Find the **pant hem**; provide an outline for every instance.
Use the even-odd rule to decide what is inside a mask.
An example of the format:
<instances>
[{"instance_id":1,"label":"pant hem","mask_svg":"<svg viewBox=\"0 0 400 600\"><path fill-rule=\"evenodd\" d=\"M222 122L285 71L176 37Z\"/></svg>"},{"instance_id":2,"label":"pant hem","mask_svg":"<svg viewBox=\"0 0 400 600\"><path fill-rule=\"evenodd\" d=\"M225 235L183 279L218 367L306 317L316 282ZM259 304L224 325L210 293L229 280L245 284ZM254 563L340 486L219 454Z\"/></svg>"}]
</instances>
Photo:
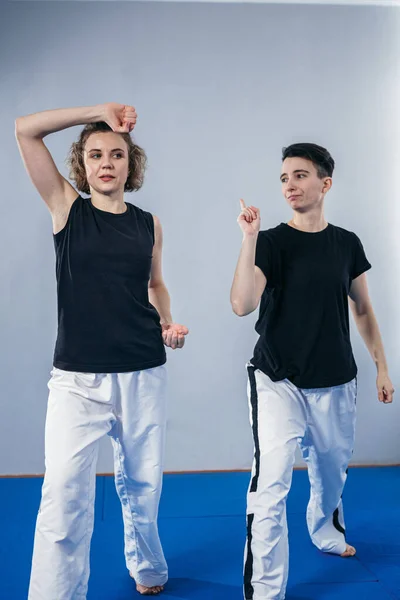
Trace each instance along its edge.
<instances>
[{"instance_id":1,"label":"pant hem","mask_svg":"<svg viewBox=\"0 0 400 600\"><path fill-rule=\"evenodd\" d=\"M322 552L327 554L338 555L340 556L342 554L346 551L346 542L344 542L343 547L341 544L337 544L333 549L329 550L325 550L320 548L315 544L318 549Z\"/></svg>"},{"instance_id":2,"label":"pant hem","mask_svg":"<svg viewBox=\"0 0 400 600\"><path fill-rule=\"evenodd\" d=\"M253 595L253 599L251 600L271 600L271 597L269 596L267 596ZM283 595L275 596L272 600L285 600L286 596L286 594Z\"/></svg>"},{"instance_id":3,"label":"pant hem","mask_svg":"<svg viewBox=\"0 0 400 600\"><path fill-rule=\"evenodd\" d=\"M146 587L164 586L167 582L168 581L168 577L160 578L153 577L151 581L148 579L142 579L139 575L139 577L133 575L132 571L129 571L130 575L131 578L134 579L135 583Z\"/></svg>"}]
</instances>

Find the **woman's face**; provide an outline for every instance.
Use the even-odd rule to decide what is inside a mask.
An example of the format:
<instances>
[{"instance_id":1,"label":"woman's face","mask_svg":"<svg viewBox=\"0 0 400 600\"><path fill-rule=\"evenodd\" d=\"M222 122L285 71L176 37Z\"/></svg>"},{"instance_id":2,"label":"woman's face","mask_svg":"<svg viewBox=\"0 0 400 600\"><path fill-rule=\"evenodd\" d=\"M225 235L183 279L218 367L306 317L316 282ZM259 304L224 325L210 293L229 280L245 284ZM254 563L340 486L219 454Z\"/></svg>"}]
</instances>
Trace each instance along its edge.
<instances>
[{"instance_id":1,"label":"woman's face","mask_svg":"<svg viewBox=\"0 0 400 600\"><path fill-rule=\"evenodd\" d=\"M111 195L118 191L123 191L128 176L129 168L129 164L128 147L122 136L117 133L111 132L95 132L88 137L84 149L84 164L87 178L90 188L104 195Z\"/></svg>"}]
</instances>

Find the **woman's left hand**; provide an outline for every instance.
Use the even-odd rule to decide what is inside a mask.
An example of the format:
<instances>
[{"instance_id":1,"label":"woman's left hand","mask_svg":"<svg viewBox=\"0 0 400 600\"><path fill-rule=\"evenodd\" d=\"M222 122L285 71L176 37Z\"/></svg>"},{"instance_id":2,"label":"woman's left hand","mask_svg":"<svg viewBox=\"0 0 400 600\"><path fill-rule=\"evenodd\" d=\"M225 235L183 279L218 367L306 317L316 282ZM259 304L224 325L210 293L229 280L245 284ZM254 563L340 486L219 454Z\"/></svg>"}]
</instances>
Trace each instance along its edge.
<instances>
[{"instance_id":1,"label":"woman's left hand","mask_svg":"<svg viewBox=\"0 0 400 600\"><path fill-rule=\"evenodd\" d=\"M173 349L179 349L183 347L185 342L185 337L189 332L188 328L179 324L173 323L171 324L162 324L162 335L165 346L169 347Z\"/></svg>"}]
</instances>

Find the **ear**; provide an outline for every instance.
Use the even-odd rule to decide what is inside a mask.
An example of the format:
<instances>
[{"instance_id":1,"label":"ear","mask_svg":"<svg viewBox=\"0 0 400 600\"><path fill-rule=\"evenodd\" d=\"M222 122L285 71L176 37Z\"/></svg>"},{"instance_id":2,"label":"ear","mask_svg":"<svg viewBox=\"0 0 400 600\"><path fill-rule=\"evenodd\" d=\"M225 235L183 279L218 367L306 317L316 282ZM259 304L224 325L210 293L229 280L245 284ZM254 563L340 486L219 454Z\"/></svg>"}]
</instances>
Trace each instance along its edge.
<instances>
[{"instance_id":1,"label":"ear","mask_svg":"<svg viewBox=\"0 0 400 600\"><path fill-rule=\"evenodd\" d=\"M322 192L325 194L331 189L332 185L332 178L328 177L323 179L323 187Z\"/></svg>"}]
</instances>

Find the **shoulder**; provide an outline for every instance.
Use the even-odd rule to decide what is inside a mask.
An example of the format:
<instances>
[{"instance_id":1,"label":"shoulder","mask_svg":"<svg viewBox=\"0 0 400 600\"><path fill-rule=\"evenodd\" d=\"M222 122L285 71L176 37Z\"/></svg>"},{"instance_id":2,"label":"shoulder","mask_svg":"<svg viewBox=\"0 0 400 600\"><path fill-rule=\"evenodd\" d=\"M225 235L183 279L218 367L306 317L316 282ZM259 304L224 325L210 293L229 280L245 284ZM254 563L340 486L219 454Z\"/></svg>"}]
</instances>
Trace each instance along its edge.
<instances>
[{"instance_id":1,"label":"shoulder","mask_svg":"<svg viewBox=\"0 0 400 600\"><path fill-rule=\"evenodd\" d=\"M272 228L267 229L263 230L260 230L259 235L261 238L268 239L272 239L283 236L285 234L287 226L283 223L280 223L280 224Z\"/></svg>"},{"instance_id":2,"label":"shoulder","mask_svg":"<svg viewBox=\"0 0 400 600\"><path fill-rule=\"evenodd\" d=\"M336 225L330 224L330 227L333 235L339 240L352 246L361 244L360 239L356 233Z\"/></svg>"},{"instance_id":3,"label":"shoulder","mask_svg":"<svg viewBox=\"0 0 400 600\"><path fill-rule=\"evenodd\" d=\"M260 230L257 242L264 247L271 246L277 246L280 242L284 244L286 239L288 227L283 223L282 223L274 227L264 230Z\"/></svg>"},{"instance_id":4,"label":"shoulder","mask_svg":"<svg viewBox=\"0 0 400 600\"><path fill-rule=\"evenodd\" d=\"M151 215L152 221L153 221L153 225L154 237L155 243L159 242L160 244L162 241L162 228L161 223L159 219L156 215Z\"/></svg>"},{"instance_id":5,"label":"shoulder","mask_svg":"<svg viewBox=\"0 0 400 600\"><path fill-rule=\"evenodd\" d=\"M148 220L152 219L152 214L149 212L130 202L126 202L127 205L129 205L131 212L139 216Z\"/></svg>"},{"instance_id":6,"label":"shoulder","mask_svg":"<svg viewBox=\"0 0 400 600\"><path fill-rule=\"evenodd\" d=\"M152 229L154 229L156 216L155 218L150 212L149 212L131 203L127 203L130 207L131 213L140 221L138 222L143 221Z\"/></svg>"},{"instance_id":7,"label":"shoulder","mask_svg":"<svg viewBox=\"0 0 400 600\"><path fill-rule=\"evenodd\" d=\"M158 218L150 212L143 209L131 203L127 203L129 205L131 213L134 217L139 226L145 227L150 234L153 240L153 245L159 238L160 240L162 232L160 222Z\"/></svg>"}]
</instances>

